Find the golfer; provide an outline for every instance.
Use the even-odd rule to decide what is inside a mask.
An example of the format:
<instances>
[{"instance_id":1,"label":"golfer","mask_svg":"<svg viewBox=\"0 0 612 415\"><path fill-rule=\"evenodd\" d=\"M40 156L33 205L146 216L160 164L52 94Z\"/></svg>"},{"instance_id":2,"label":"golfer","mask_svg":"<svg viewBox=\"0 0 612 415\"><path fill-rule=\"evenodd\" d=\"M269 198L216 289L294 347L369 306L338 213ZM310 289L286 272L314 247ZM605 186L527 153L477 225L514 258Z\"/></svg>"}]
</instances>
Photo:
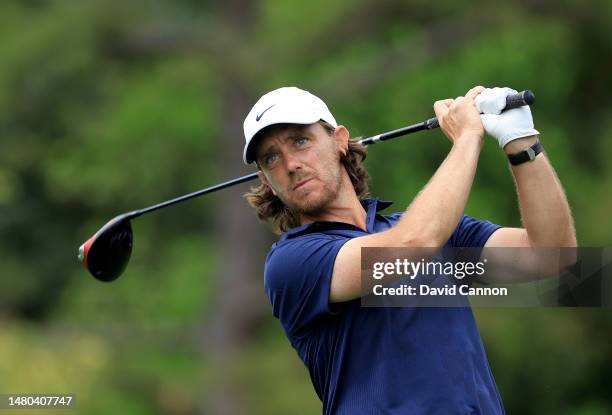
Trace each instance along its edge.
<instances>
[{"instance_id":1,"label":"golfer","mask_svg":"<svg viewBox=\"0 0 612 415\"><path fill-rule=\"evenodd\" d=\"M336 120L324 102L315 95L294 87L279 88L262 96L244 120L245 146L243 156L245 163L257 162L261 184L245 195L259 217L283 233L272 247L265 262L264 282L274 315L279 319L290 342L306 366L325 414L504 414L503 405L470 307L443 308L407 307L361 307L361 247L553 247L576 246L572 217L563 189L540 144L528 106L499 113L507 95L516 92L508 88L486 89L478 85L461 97L436 101L434 109L442 130L452 143L449 153L424 188L403 212L384 214L390 203L369 197L364 147L350 140L349 131ZM524 228L509 228L463 215L477 167L485 131L494 138L508 156L514 176Z\"/></svg>"}]
</instances>

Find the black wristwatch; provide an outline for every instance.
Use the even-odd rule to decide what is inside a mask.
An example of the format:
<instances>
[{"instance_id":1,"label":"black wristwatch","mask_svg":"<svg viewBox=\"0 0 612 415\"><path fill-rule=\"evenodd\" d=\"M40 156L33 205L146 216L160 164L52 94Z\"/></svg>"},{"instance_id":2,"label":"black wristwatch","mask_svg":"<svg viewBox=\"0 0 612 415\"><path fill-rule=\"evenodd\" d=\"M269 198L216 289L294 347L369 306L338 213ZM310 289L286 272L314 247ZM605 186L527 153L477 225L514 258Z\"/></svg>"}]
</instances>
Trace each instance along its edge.
<instances>
[{"instance_id":1,"label":"black wristwatch","mask_svg":"<svg viewBox=\"0 0 612 415\"><path fill-rule=\"evenodd\" d=\"M528 161L533 161L538 154L542 152L543 148L539 140L533 144L533 145L522 151L514 154L508 155L508 159L512 165L519 165Z\"/></svg>"}]
</instances>

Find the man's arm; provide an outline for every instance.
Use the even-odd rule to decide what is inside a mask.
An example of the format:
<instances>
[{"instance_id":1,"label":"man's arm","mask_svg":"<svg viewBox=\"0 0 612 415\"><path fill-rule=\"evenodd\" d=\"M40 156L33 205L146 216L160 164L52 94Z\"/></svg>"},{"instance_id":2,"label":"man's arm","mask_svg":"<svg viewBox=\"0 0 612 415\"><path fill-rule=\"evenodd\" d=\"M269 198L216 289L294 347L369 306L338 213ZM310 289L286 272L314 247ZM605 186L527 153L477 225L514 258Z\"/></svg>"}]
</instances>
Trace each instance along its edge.
<instances>
[{"instance_id":1,"label":"man's arm","mask_svg":"<svg viewBox=\"0 0 612 415\"><path fill-rule=\"evenodd\" d=\"M480 117L474 105L474 98L484 88L475 86L466 95L455 100L446 100L435 102L434 109L443 131L453 143L449 154L428 183L412 202L397 225L386 231L349 240L340 250L334 264L329 301L334 302L348 301L361 296L361 247L440 247L448 240L455 229L463 213L473 181L482 145L484 130ZM431 255L436 250L432 248Z\"/></svg>"},{"instance_id":2,"label":"man's arm","mask_svg":"<svg viewBox=\"0 0 612 415\"><path fill-rule=\"evenodd\" d=\"M533 280L548 275L554 274L575 262L575 250L567 249L542 249L547 248L576 247L577 243L574 225L566 195L556 174L546 155L542 152L532 161L511 167L517 192L521 217L524 228L502 228L493 233L486 243L482 254L496 270L492 275L496 281L511 282L520 282ZM534 144L538 137L534 136L515 140L503 147L506 154L515 154ZM501 247L535 248L537 249L487 249Z\"/></svg>"},{"instance_id":3,"label":"man's arm","mask_svg":"<svg viewBox=\"0 0 612 415\"><path fill-rule=\"evenodd\" d=\"M575 230L568 202L560 182L545 153L541 153L532 161L511 167L517 191L522 221L524 228L502 228L495 232L486 243L485 247L576 247L576 241ZM532 145L536 142L537 136L514 140L505 146L504 151L508 154L515 154Z\"/></svg>"}]
</instances>

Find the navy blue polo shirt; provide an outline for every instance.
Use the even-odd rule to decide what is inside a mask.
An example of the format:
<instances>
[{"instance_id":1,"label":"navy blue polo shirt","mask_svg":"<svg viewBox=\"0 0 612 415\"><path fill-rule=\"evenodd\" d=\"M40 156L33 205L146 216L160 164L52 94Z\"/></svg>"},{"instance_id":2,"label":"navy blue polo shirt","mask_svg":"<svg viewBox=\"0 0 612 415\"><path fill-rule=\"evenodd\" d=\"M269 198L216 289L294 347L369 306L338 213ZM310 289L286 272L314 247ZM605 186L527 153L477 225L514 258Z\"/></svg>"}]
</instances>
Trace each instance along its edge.
<instances>
[{"instance_id":1,"label":"navy blue polo shirt","mask_svg":"<svg viewBox=\"0 0 612 415\"><path fill-rule=\"evenodd\" d=\"M265 272L265 289L271 303L274 316L279 319L288 338L307 368L317 394L322 401L324 414L444 414L504 414L503 404L489 365L471 308L377 307L363 308L359 299L342 303L329 303L330 282L336 255L344 243L352 238L385 230L396 224L402 213L383 215L376 213L391 203L368 198L362 202L367 212L367 232L350 224L335 222L316 222L288 230L272 247L266 259ZM456 247L482 247L490 236L499 226L464 215L446 245Z\"/></svg>"}]
</instances>

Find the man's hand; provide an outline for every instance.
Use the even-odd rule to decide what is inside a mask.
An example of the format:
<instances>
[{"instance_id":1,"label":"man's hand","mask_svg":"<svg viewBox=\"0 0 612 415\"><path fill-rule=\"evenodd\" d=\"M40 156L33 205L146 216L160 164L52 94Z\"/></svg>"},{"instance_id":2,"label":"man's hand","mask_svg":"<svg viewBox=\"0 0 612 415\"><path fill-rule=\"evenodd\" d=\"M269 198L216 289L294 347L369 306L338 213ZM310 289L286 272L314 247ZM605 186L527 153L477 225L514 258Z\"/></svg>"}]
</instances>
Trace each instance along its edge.
<instances>
[{"instance_id":1,"label":"man's hand","mask_svg":"<svg viewBox=\"0 0 612 415\"><path fill-rule=\"evenodd\" d=\"M471 140L478 139L482 144L482 138L484 135L484 128L478 111L475 105L475 99L485 88L481 86L476 86L468 91L464 97L459 97L455 99L447 99L434 102L434 110L442 130L447 137L454 143L466 140Z\"/></svg>"},{"instance_id":2,"label":"man's hand","mask_svg":"<svg viewBox=\"0 0 612 415\"><path fill-rule=\"evenodd\" d=\"M512 141L520 138L534 136L540 133L534 129L533 120L529 106L524 106L501 112L505 106L506 96L517 93L517 91L510 88L500 88L484 89L475 99L475 104L478 111L482 113L481 118L486 132L497 140L501 148L505 149L506 145Z\"/></svg>"}]
</instances>

